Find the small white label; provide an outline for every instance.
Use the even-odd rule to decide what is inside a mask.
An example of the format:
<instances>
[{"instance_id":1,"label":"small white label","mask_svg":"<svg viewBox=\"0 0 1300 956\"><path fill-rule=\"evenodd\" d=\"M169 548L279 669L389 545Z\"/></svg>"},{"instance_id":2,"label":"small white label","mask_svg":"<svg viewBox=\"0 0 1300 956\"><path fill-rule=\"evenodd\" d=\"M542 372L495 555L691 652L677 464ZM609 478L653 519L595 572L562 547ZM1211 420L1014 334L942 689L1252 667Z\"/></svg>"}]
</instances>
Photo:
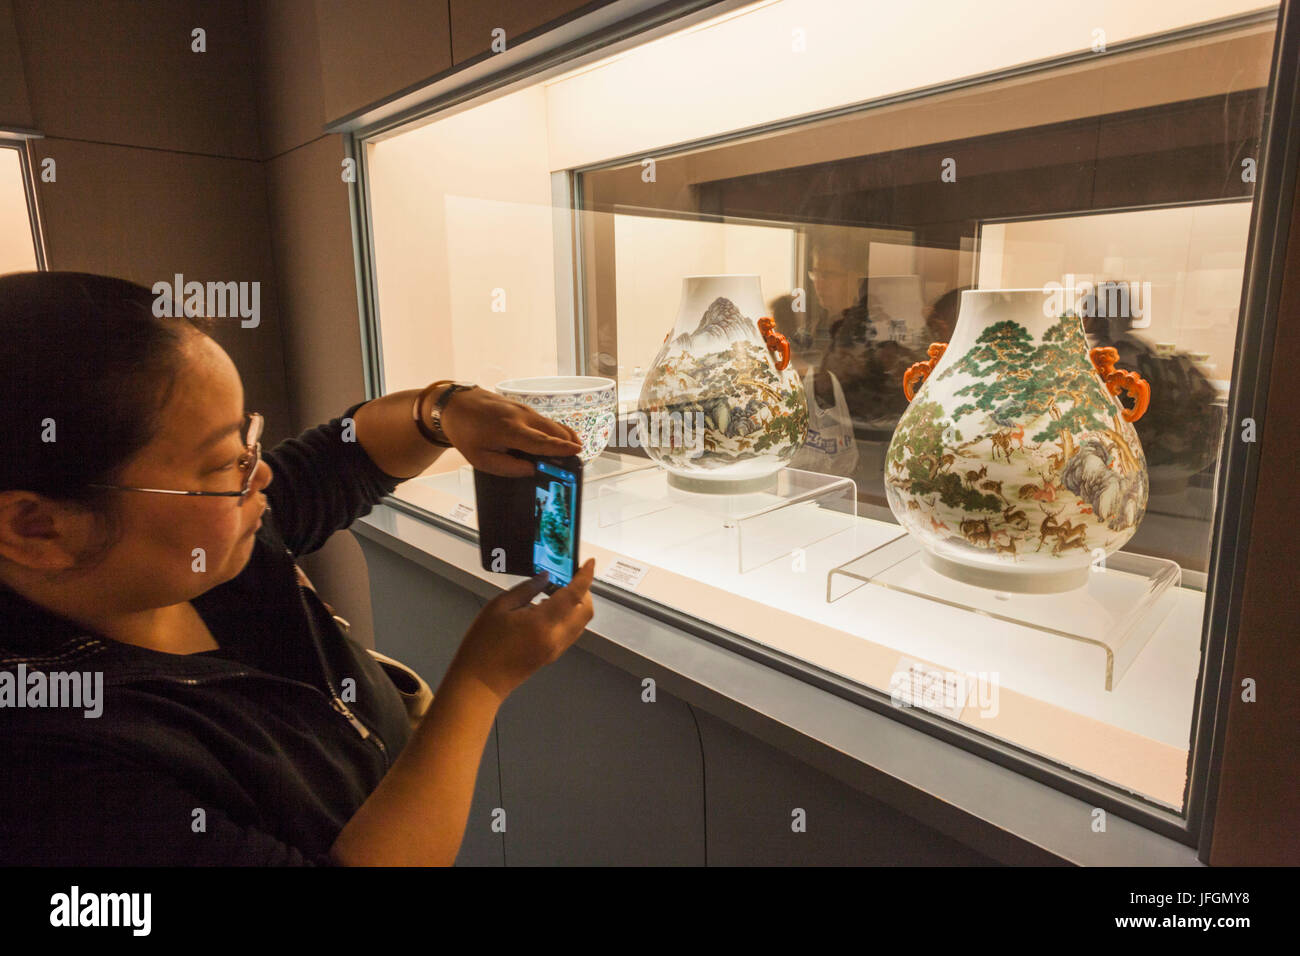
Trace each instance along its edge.
<instances>
[{"instance_id":1,"label":"small white label","mask_svg":"<svg viewBox=\"0 0 1300 956\"><path fill-rule=\"evenodd\" d=\"M646 574L648 569L642 566L623 559L617 559L611 563L598 575L599 579L631 591L635 591Z\"/></svg>"},{"instance_id":2,"label":"small white label","mask_svg":"<svg viewBox=\"0 0 1300 956\"><path fill-rule=\"evenodd\" d=\"M949 671L906 657L901 657L891 677L890 686L891 703L898 707L919 707L957 719L965 707L972 689L966 675L959 672Z\"/></svg>"},{"instance_id":3,"label":"small white label","mask_svg":"<svg viewBox=\"0 0 1300 956\"><path fill-rule=\"evenodd\" d=\"M450 519L472 527L474 526L475 507L462 503L458 503L447 515Z\"/></svg>"}]
</instances>

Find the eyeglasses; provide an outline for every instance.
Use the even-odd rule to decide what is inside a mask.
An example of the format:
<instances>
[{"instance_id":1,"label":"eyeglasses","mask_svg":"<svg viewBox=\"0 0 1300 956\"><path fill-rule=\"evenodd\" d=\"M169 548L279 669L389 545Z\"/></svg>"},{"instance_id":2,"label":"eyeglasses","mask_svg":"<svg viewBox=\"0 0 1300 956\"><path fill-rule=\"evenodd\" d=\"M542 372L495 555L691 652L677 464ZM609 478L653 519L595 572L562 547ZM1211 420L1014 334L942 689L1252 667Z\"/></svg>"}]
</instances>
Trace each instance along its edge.
<instances>
[{"instance_id":1,"label":"eyeglasses","mask_svg":"<svg viewBox=\"0 0 1300 956\"><path fill-rule=\"evenodd\" d=\"M241 490L237 491L194 491L132 487L93 483L88 484L88 487L140 492L161 493L190 496L232 497L245 498L250 490L253 476L261 459L262 446L260 440L263 428L263 419L260 413L246 413L240 436L246 451L238 459L237 466L242 470L246 470Z\"/></svg>"}]
</instances>

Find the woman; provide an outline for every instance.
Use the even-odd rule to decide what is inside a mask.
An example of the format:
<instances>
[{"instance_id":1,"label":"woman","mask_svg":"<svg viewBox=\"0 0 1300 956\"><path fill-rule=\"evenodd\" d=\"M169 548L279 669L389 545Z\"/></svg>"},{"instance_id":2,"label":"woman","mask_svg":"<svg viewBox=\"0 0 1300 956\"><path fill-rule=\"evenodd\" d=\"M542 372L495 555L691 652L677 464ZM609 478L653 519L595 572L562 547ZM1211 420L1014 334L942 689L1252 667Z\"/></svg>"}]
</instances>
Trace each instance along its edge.
<instances>
[{"instance_id":1,"label":"woman","mask_svg":"<svg viewBox=\"0 0 1300 956\"><path fill-rule=\"evenodd\" d=\"M0 275L0 432L6 448L0 464L0 863L312 865L451 864L461 842L481 754L497 709L512 689L571 645L591 618L592 560L584 564L570 585L535 605L545 576L522 583L489 603L468 630L430 708L412 732L398 692L369 654L343 635L314 591L300 586L294 557L316 550L403 481L424 471L440 453L411 418L413 401L434 438L430 392L400 392L350 407L342 416L260 455L257 419L246 417L239 374L200 320L155 317L153 293L123 280L85 274L47 272ZM580 448L573 431L482 389L456 392L443 407L442 434L477 467L499 474L531 473L507 448L568 456Z\"/></svg>"}]
</instances>

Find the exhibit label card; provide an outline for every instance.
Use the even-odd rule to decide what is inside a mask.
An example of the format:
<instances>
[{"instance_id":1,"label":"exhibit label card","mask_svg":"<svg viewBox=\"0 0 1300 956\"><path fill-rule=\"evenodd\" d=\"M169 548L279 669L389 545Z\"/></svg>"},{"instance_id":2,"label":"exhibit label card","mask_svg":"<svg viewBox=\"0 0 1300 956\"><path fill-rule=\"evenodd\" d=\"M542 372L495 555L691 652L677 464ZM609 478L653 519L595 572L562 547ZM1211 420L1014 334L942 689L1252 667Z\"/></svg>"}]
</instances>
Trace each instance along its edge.
<instances>
[{"instance_id":1,"label":"exhibit label card","mask_svg":"<svg viewBox=\"0 0 1300 956\"><path fill-rule=\"evenodd\" d=\"M475 514L475 507L463 503L458 503L447 515L450 519L471 527L476 527Z\"/></svg>"},{"instance_id":2,"label":"exhibit label card","mask_svg":"<svg viewBox=\"0 0 1300 956\"><path fill-rule=\"evenodd\" d=\"M896 706L921 707L957 720L969 699L971 688L965 674L949 671L903 656L899 660L891 676L890 687L891 702Z\"/></svg>"},{"instance_id":3,"label":"exhibit label card","mask_svg":"<svg viewBox=\"0 0 1300 956\"><path fill-rule=\"evenodd\" d=\"M631 591L635 591L646 574L648 570L645 566L639 565L625 559L617 559L610 564L598 575L599 579Z\"/></svg>"}]
</instances>

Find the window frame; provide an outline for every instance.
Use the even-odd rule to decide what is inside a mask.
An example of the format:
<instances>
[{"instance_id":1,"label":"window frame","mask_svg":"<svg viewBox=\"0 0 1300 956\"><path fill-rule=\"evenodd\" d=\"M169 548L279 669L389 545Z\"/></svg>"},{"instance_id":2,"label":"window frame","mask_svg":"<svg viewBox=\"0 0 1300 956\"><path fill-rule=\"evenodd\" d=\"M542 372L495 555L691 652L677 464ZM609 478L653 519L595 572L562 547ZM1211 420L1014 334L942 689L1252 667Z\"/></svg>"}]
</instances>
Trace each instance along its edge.
<instances>
[{"instance_id":1,"label":"window frame","mask_svg":"<svg viewBox=\"0 0 1300 956\"><path fill-rule=\"evenodd\" d=\"M44 271L48 270L48 261L44 242L44 237L31 160L29 141L44 137L36 131L7 128L0 128L0 148L15 150L18 154L28 213L28 220L34 248L37 271Z\"/></svg>"}]
</instances>

